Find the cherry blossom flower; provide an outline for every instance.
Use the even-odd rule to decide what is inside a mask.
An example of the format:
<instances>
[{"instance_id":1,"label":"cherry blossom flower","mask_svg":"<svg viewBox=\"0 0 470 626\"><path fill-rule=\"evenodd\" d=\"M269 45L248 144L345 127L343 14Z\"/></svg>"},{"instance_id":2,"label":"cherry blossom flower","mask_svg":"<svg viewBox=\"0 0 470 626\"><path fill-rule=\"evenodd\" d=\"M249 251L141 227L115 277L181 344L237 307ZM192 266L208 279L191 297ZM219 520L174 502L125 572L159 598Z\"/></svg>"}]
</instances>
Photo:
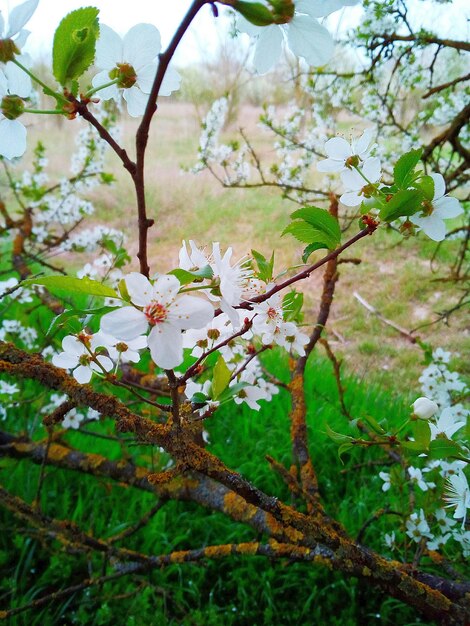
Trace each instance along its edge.
<instances>
[{"instance_id":1,"label":"cherry blossom flower","mask_svg":"<svg viewBox=\"0 0 470 626\"><path fill-rule=\"evenodd\" d=\"M424 420L430 419L434 415L438 412L439 406L434 401L429 399L426 397L419 397L412 405L414 415L418 418Z\"/></svg>"},{"instance_id":2,"label":"cherry blossom flower","mask_svg":"<svg viewBox=\"0 0 470 626\"><path fill-rule=\"evenodd\" d=\"M429 423L431 434L431 440L436 439L438 435L444 435L449 439L459 430L466 425L466 419L458 420L455 416L455 407L445 407L442 411L435 424L431 420Z\"/></svg>"},{"instance_id":3,"label":"cherry blossom flower","mask_svg":"<svg viewBox=\"0 0 470 626\"><path fill-rule=\"evenodd\" d=\"M265 399L265 394L262 389L253 385L249 385L239 390L234 396L234 400L236 404L240 404L244 402L253 410L259 411L261 407L258 403L259 400Z\"/></svg>"},{"instance_id":4,"label":"cherry blossom flower","mask_svg":"<svg viewBox=\"0 0 470 626\"><path fill-rule=\"evenodd\" d=\"M341 137L335 137L328 140L325 144L324 148L328 158L317 162L317 171L329 173L342 171L353 165L359 165L359 163L369 157L371 150L377 145L371 143L374 132L374 128L364 129L363 134L356 140L352 138L350 143L345 139Z\"/></svg>"},{"instance_id":5,"label":"cherry blossom flower","mask_svg":"<svg viewBox=\"0 0 470 626\"><path fill-rule=\"evenodd\" d=\"M411 539L417 543L420 542L422 537L426 537L430 539L434 539L430 531L430 528L425 518L423 509L420 509L419 513L412 513L408 519L405 524L407 529L406 533Z\"/></svg>"},{"instance_id":6,"label":"cherry blossom flower","mask_svg":"<svg viewBox=\"0 0 470 626\"><path fill-rule=\"evenodd\" d=\"M200 298L184 295L178 295L180 284L177 278L171 275L160 275L153 285L144 275L137 273L130 273L124 280L133 306L126 306L106 314L101 318L101 330L123 341L134 340L151 328L148 338L148 345L154 362L164 369L172 369L183 362L183 344L182 331L193 328L203 328L213 317L214 311L210 303Z\"/></svg>"},{"instance_id":7,"label":"cherry blossom flower","mask_svg":"<svg viewBox=\"0 0 470 626\"><path fill-rule=\"evenodd\" d=\"M446 513L444 509L438 509L435 513L435 517L438 524L440 530L443 535L448 532L452 530L452 527L456 524L456 520L447 517Z\"/></svg>"},{"instance_id":8,"label":"cherry blossom flower","mask_svg":"<svg viewBox=\"0 0 470 626\"><path fill-rule=\"evenodd\" d=\"M372 157L366 159L360 168L364 176L354 169L346 169L341 172L341 179L347 191L340 197L340 201L345 205L351 207L359 206L366 197L370 197L371 193L374 189L372 184L378 182L381 177L381 167L380 160L376 157Z\"/></svg>"},{"instance_id":9,"label":"cherry blossom flower","mask_svg":"<svg viewBox=\"0 0 470 626\"><path fill-rule=\"evenodd\" d=\"M441 241L445 238L446 232L446 226L444 220L456 217L462 213L463 209L457 199L445 195L445 181L441 174L434 173L430 175L434 182L434 195L432 201L427 201L423 202L424 209L420 215L414 215L409 218L412 223L416 225L430 238L435 241Z\"/></svg>"},{"instance_id":10,"label":"cherry blossom flower","mask_svg":"<svg viewBox=\"0 0 470 626\"><path fill-rule=\"evenodd\" d=\"M143 335L131 340L124 342L100 330L99 332L93 335L91 342L93 349L100 347L106 348L109 356L115 362L119 361L122 363L126 363L130 362L135 363L139 363L141 355L138 351L148 347L147 337Z\"/></svg>"},{"instance_id":11,"label":"cherry blossom flower","mask_svg":"<svg viewBox=\"0 0 470 626\"><path fill-rule=\"evenodd\" d=\"M467 507L470 508L470 488L466 476L461 469L458 473L450 476L446 480L446 495L445 493L444 498L448 503L445 508L455 507L456 509L453 516L456 519L462 518L462 529L465 525Z\"/></svg>"},{"instance_id":12,"label":"cherry blossom flower","mask_svg":"<svg viewBox=\"0 0 470 626\"><path fill-rule=\"evenodd\" d=\"M137 117L144 113L155 76L159 65L155 60L161 49L161 41L160 34L157 28L150 24L138 24L130 29L123 39L111 28L103 24L100 27L100 36L97 42L95 63L102 71L95 76L92 82L94 87L104 87L98 91L99 97L105 100L112 99L119 100L121 93L126 102L129 115ZM159 95L168 96L175 90L179 88L180 78L175 70L168 68L160 89ZM113 81L118 81L113 84L108 84Z\"/></svg>"},{"instance_id":13,"label":"cherry blossom flower","mask_svg":"<svg viewBox=\"0 0 470 626\"><path fill-rule=\"evenodd\" d=\"M294 14L280 17L280 22L263 27L259 27L254 25L241 16L238 17L237 26L240 31L256 39L256 45L253 60L254 68L258 74L265 74L279 61L284 42L296 56L303 57L309 65L318 66L326 64L331 58L334 48L334 42L328 30L320 24L316 18L323 17L347 4L352 4L356 2L337 0L333 2L323 2L308 0L296 0Z\"/></svg>"},{"instance_id":14,"label":"cherry blossom flower","mask_svg":"<svg viewBox=\"0 0 470 626\"><path fill-rule=\"evenodd\" d=\"M73 370L72 375L80 384L85 384L90 382L93 372L101 372L104 370L108 373L113 367L113 363L109 358L103 355L97 355L93 358L90 352L92 336L82 332L78 337L71 335L66 336L62 341L63 352L53 356L52 363L56 366L61 368Z\"/></svg>"},{"instance_id":15,"label":"cherry blossom flower","mask_svg":"<svg viewBox=\"0 0 470 626\"><path fill-rule=\"evenodd\" d=\"M253 310L256 314L253 327L255 333L262 335L262 340L263 344L268 345L275 341L274 337L284 322L282 303L282 298L281 294L277 293L264 302L259 304L254 305Z\"/></svg>"},{"instance_id":16,"label":"cherry blossom flower","mask_svg":"<svg viewBox=\"0 0 470 626\"><path fill-rule=\"evenodd\" d=\"M3 66L3 71L0 72L0 154L10 160L14 158L22 156L26 150L26 129L22 123L17 119L21 114L24 107L23 103L23 99L29 97L31 90L31 81L28 75L12 63L10 62Z\"/></svg>"},{"instance_id":17,"label":"cherry blossom flower","mask_svg":"<svg viewBox=\"0 0 470 626\"><path fill-rule=\"evenodd\" d=\"M71 409L65 416L61 423L64 428L71 428L75 430L79 428L81 423L84 419L83 415L78 413L76 409Z\"/></svg>"},{"instance_id":18,"label":"cherry blossom flower","mask_svg":"<svg viewBox=\"0 0 470 626\"><path fill-rule=\"evenodd\" d=\"M387 491L391 488L391 477L389 473L381 471L380 473L379 471L379 477L385 482L382 486L382 491L386 492Z\"/></svg>"},{"instance_id":19,"label":"cherry blossom flower","mask_svg":"<svg viewBox=\"0 0 470 626\"><path fill-rule=\"evenodd\" d=\"M3 45L5 40L13 40L14 46L19 50L24 44L30 32L24 29L23 28L32 16L38 5L39 0L26 0L26 1L16 6L9 14L8 26L6 24L1 11L0 12L0 47Z\"/></svg>"},{"instance_id":20,"label":"cherry blossom flower","mask_svg":"<svg viewBox=\"0 0 470 626\"><path fill-rule=\"evenodd\" d=\"M423 477L422 472L419 468L409 467L407 471L411 482L416 484L424 492L431 488L432 489L436 487L435 483L431 482L427 483Z\"/></svg>"},{"instance_id":21,"label":"cherry blossom flower","mask_svg":"<svg viewBox=\"0 0 470 626\"><path fill-rule=\"evenodd\" d=\"M285 322L277 328L273 336L274 342L289 351L295 352L300 356L305 356L305 351L304 347L309 343L309 336L306 334L301 332L293 322Z\"/></svg>"}]
</instances>

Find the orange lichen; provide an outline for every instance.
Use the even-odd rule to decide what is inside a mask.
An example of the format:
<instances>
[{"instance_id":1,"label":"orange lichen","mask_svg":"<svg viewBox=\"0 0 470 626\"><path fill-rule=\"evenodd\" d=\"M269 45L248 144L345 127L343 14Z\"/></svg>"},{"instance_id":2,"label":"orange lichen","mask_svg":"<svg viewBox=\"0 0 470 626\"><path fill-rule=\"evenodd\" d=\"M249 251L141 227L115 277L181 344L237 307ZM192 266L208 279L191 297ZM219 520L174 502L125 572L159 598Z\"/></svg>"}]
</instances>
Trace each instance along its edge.
<instances>
[{"instance_id":1,"label":"orange lichen","mask_svg":"<svg viewBox=\"0 0 470 626\"><path fill-rule=\"evenodd\" d=\"M224 544L226 545L210 546L205 548L204 553L207 558L220 558L228 556L232 553L232 544Z\"/></svg>"},{"instance_id":2,"label":"orange lichen","mask_svg":"<svg viewBox=\"0 0 470 626\"><path fill-rule=\"evenodd\" d=\"M238 521L246 521L251 519L258 512L256 507L248 503L240 496L235 493L231 492L225 495L223 508L225 513L229 514L230 516Z\"/></svg>"}]
</instances>

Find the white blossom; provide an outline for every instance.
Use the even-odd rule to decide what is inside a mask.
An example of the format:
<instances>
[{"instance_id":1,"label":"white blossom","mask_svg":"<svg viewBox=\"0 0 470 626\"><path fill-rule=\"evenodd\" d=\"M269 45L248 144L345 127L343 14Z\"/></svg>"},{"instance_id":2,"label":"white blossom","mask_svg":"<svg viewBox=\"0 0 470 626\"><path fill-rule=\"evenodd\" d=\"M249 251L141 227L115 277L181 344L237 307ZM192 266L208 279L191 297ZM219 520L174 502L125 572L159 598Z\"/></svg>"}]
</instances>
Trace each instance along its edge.
<instances>
[{"instance_id":1,"label":"white blossom","mask_svg":"<svg viewBox=\"0 0 470 626\"><path fill-rule=\"evenodd\" d=\"M457 199L445 195L445 180L441 174L434 173L430 175L434 182L434 195L432 201L423 203L426 206L420 215L413 215L409 218L412 223L420 227L423 232L434 241L441 241L445 238L446 230L446 226L444 220L456 217L462 213L463 209Z\"/></svg>"}]
</instances>

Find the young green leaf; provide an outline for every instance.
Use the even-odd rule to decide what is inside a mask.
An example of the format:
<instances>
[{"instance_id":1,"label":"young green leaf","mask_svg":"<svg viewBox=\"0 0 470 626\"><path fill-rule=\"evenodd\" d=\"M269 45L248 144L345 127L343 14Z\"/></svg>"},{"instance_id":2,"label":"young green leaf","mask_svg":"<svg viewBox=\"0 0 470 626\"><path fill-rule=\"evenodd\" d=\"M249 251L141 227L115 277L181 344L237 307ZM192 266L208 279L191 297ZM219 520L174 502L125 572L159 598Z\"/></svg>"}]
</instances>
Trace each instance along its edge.
<instances>
[{"instance_id":1,"label":"young green leaf","mask_svg":"<svg viewBox=\"0 0 470 626\"><path fill-rule=\"evenodd\" d=\"M394 168L394 176L395 184L401 189L407 189L407 188L413 180L414 171L422 156L422 149L416 149L402 155L398 160Z\"/></svg>"},{"instance_id":2,"label":"young green leaf","mask_svg":"<svg viewBox=\"0 0 470 626\"><path fill-rule=\"evenodd\" d=\"M304 294L295 291L291 291L284 296L282 302L282 307L285 321L293 321L297 323L301 321L301 312L303 304L304 298Z\"/></svg>"},{"instance_id":3,"label":"young green leaf","mask_svg":"<svg viewBox=\"0 0 470 626\"><path fill-rule=\"evenodd\" d=\"M422 192L416 189L404 189L406 190L401 190L393 196L380 212L380 217L383 221L390 222L402 216L410 216L417 212L424 198Z\"/></svg>"},{"instance_id":4,"label":"young green leaf","mask_svg":"<svg viewBox=\"0 0 470 626\"><path fill-rule=\"evenodd\" d=\"M231 377L231 372L228 368L222 356L219 356L216 364L213 370L213 377L212 386L213 398L216 399L221 395L228 385Z\"/></svg>"},{"instance_id":5,"label":"young green leaf","mask_svg":"<svg viewBox=\"0 0 470 626\"><path fill-rule=\"evenodd\" d=\"M116 307L105 306L93 309L73 309L67 310L55 317L52 321L45 335L48 336L56 329L64 325L65 323L70 321L74 318L82 318L89 315L93 315L102 314L115 310Z\"/></svg>"},{"instance_id":6,"label":"young green leaf","mask_svg":"<svg viewBox=\"0 0 470 626\"><path fill-rule=\"evenodd\" d=\"M417 420L412 423L412 430L415 442L419 444L424 451L428 448L431 437L431 431L428 423L424 420Z\"/></svg>"},{"instance_id":7,"label":"young green leaf","mask_svg":"<svg viewBox=\"0 0 470 626\"><path fill-rule=\"evenodd\" d=\"M119 296L114 289L97 281L85 277L81 279L67 276L46 276L44 277L33 278L22 282L22 286L28 287L34 285L42 285L51 291L60 290L68 293L83 294L106 297L119 298Z\"/></svg>"},{"instance_id":8,"label":"young green leaf","mask_svg":"<svg viewBox=\"0 0 470 626\"><path fill-rule=\"evenodd\" d=\"M314 206L310 206L294 211L291 215L291 219L300 219L312 225L312 226L320 231L324 232L328 239L335 243L335 247L341 242L341 231L339 225L338 220L325 210Z\"/></svg>"},{"instance_id":9,"label":"young green leaf","mask_svg":"<svg viewBox=\"0 0 470 626\"><path fill-rule=\"evenodd\" d=\"M209 265L208 265L195 271L190 271L179 268L173 270L167 273L176 276L182 286L189 284L196 281L202 282L200 281L205 278L210 279L213 275L213 271Z\"/></svg>"},{"instance_id":10,"label":"young green leaf","mask_svg":"<svg viewBox=\"0 0 470 626\"><path fill-rule=\"evenodd\" d=\"M84 7L71 12L61 21L54 35L53 50L53 72L56 79L61 85L73 87L71 83L82 76L92 63L95 57L96 41L99 34L98 9L93 7Z\"/></svg>"},{"instance_id":11,"label":"young green leaf","mask_svg":"<svg viewBox=\"0 0 470 626\"><path fill-rule=\"evenodd\" d=\"M267 283L271 282L273 277L274 257L274 250L269 261L260 253L253 249L251 251L252 255L256 262L258 267L257 277L261 280Z\"/></svg>"},{"instance_id":12,"label":"young green leaf","mask_svg":"<svg viewBox=\"0 0 470 626\"><path fill-rule=\"evenodd\" d=\"M430 459L445 459L451 457L461 457L465 455L464 451L460 445L456 442L443 437L439 437L432 441L429 446L429 451L428 455Z\"/></svg>"}]
</instances>

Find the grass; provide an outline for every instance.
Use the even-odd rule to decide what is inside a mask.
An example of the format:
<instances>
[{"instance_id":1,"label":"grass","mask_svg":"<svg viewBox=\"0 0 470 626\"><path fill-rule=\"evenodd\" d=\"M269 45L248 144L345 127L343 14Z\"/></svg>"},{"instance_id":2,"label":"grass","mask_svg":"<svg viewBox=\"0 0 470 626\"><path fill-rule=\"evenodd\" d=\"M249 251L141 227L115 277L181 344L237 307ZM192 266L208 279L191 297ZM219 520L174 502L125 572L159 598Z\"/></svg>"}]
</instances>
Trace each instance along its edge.
<instances>
[{"instance_id":1,"label":"grass","mask_svg":"<svg viewBox=\"0 0 470 626\"><path fill-rule=\"evenodd\" d=\"M232 625L315 624L354 625L360 619L369 624L415 624L413 613L399 604L384 599L369 590L365 600L363 588L354 580L346 580L336 573L308 564L269 561L260 557L245 559L234 557L224 561L194 565L175 566L138 577L134 584L124 581L107 585L11 620L12 626L70 624L114 624L118 614L125 624L169 624L200 625L225 623ZM381 482L374 468L354 468L363 459L360 451L340 463L336 445L325 435L326 423L334 430L347 430L348 426L338 410L336 388L329 363L319 359L310 363L307 374L309 410L308 421L312 452L328 512L343 522L353 536L375 510L383 506ZM281 391L280 396L257 412L225 406L207 426L211 439L210 450L270 494L289 499L287 491L279 477L270 470L264 455L269 454L288 466L290 461L287 412L289 405L287 394ZM55 589L76 583L91 574L99 575L101 559L67 554L51 541L32 537L3 508L0 513L0 523L6 531L0 537L2 606L20 606ZM138 519L152 506L154 499L151 495L71 472L48 468L41 499L42 510L48 515L71 520L98 537L110 537ZM127 547L151 554L218 543L260 540L251 529L230 521L220 513L210 513L192 504L168 502L146 527L126 542ZM408 399L390 399L389 395L374 386L366 386L351 378L346 381L347 393L346 400L353 414L372 413L378 420L389 419L396 425L404 418ZM4 458L1 462L4 486L30 502L35 496L39 474L38 466ZM87 437L79 432L67 432L63 439L72 445L116 459L122 456L121 447L115 443ZM24 405L11 419L20 431L30 419L35 407ZM275 354L270 354L266 364L281 376L287 372L287 364ZM380 547L379 526L372 524L365 536L366 544ZM128 451L138 463L149 462L149 449L130 447ZM107 420L87 428L102 433L113 433L113 421ZM140 593L128 596L136 586ZM338 472L343 472L344 480L338 481Z\"/></svg>"}]
</instances>

